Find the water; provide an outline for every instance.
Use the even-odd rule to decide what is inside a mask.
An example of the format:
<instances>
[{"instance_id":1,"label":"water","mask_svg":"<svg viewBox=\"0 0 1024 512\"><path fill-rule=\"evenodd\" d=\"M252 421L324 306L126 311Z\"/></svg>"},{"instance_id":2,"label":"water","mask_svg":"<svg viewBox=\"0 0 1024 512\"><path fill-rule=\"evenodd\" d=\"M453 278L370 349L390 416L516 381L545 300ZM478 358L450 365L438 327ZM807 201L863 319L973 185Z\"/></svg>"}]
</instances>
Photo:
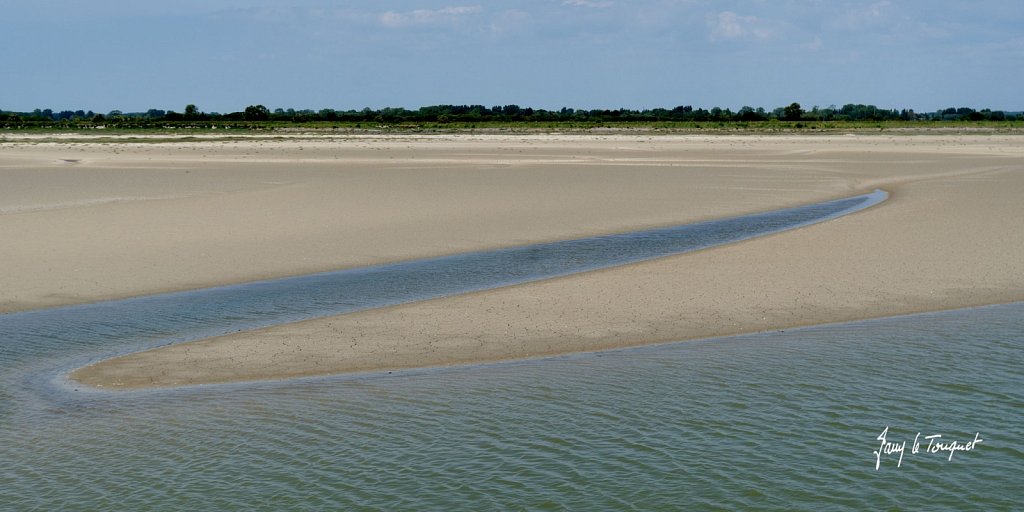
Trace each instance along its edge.
<instances>
[{"instance_id":1,"label":"water","mask_svg":"<svg viewBox=\"0 0 1024 512\"><path fill-rule=\"evenodd\" d=\"M169 343L202 338L286 322L414 301L553 277L675 254L820 222L869 207L887 198L886 192L880 190L870 194L748 216L621 234L540 244L244 284L62 308L55 308L0 316L0 360L6 367L16 366L29 382L19 382L0 372L0 382L32 388L48 385L47 380L59 380L67 366L83 366L95 360ZM62 364L54 364L53 357L65 358Z\"/></svg>"},{"instance_id":2,"label":"water","mask_svg":"<svg viewBox=\"0 0 1024 512\"><path fill-rule=\"evenodd\" d=\"M0 508L14 510L105 509L219 509L464 510L515 509L638 510L696 508L1014 510L1024 497L1020 479L1024 465L1024 304L1009 305L523 362L446 369L136 393L58 394L39 398L34 406L5 407L0 420ZM875 470L876 437L888 426L890 440L912 440L915 432L968 442L978 431L984 440L974 451L957 453L951 461L938 454L905 455L901 468L889 457Z\"/></svg>"},{"instance_id":3,"label":"water","mask_svg":"<svg viewBox=\"0 0 1024 512\"><path fill-rule=\"evenodd\" d=\"M77 363L111 352L294 315L271 292L234 311L231 289L252 295L265 284L0 316L0 510L281 509L405 510L492 509L664 509L697 508L1013 510L1024 498L1019 476L1024 468L1024 303L523 362L378 374L121 393L73 391L59 377ZM894 457L885 457L875 471L877 436L888 426L890 440L911 442L917 432L963 442L984 438L975 450L953 454L906 454L899 469ZM180 328L191 319L200 326Z\"/></svg>"}]
</instances>

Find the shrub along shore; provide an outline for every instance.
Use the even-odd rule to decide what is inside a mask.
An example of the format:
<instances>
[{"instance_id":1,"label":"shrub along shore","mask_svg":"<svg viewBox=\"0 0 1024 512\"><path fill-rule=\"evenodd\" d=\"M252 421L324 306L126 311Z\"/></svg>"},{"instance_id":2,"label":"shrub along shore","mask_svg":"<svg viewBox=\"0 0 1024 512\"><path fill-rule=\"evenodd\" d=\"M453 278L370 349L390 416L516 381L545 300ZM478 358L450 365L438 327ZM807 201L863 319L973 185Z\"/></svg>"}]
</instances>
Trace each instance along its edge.
<instances>
[{"instance_id":1,"label":"shrub along shore","mask_svg":"<svg viewBox=\"0 0 1024 512\"><path fill-rule=\"evenodd\" d=\"M753 132L798 131L949 130L1016 131L1024 127L1024 113L973 109L964 107L921 113L906 109L884 109L869 105L849 105L806 110L797 103L769 111L762 108L744 107L737 111L718 108L707 109L685 106L639 110L575 109L545 110L511 105L488 107L480 105L437 105L412 110L403 108L348 110L323 109L319 110L270 109L262 105L250 105L242 111L230 113L202 112L194 105L187 105L183 113L170 110L150 109L145 112L126 113L116 110L104 114L80 110L16 112L0 110L0 130L205 130L228 129L257 131L299 129L310 130L387 131L527 131L531 132L615 130L668 131L730 131Z\"/></svg>"}]
</instances>

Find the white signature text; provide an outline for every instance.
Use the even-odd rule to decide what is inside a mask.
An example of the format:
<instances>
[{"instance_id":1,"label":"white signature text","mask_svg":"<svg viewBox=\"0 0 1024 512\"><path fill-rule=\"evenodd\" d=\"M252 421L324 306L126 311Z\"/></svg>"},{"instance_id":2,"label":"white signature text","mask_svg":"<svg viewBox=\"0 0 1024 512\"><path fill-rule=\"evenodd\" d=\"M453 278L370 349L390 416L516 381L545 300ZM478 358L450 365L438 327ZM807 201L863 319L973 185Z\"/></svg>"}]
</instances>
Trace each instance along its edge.
<instances>
[{"instance_id":1,"label":"white signature text","mask_svg":"<svg viewBox=\"0 0 1024 512\"><path fill-rule=\"evenodd\" d=\"M910 454L918 454L922 449L922 443L927 441L927 445L923 447L924 453L929 454L943 453L948 452L947 461L951 461L954 454L959 451L973 451L979 443L983 442L980 433L976 433L973 440L965 442L960 442L953 440L944 440L942 434L934 434L922 437L919 431L914 438L911 447ZM892 441L888 439L889 427L887 426L876 439L880 442L878 449L872 453L876 456L875 470L879 470L883 457L889 456L897 459L897 468L901 467L904 456L906 452L907 441Z\"/></svg>"}]
</instances>

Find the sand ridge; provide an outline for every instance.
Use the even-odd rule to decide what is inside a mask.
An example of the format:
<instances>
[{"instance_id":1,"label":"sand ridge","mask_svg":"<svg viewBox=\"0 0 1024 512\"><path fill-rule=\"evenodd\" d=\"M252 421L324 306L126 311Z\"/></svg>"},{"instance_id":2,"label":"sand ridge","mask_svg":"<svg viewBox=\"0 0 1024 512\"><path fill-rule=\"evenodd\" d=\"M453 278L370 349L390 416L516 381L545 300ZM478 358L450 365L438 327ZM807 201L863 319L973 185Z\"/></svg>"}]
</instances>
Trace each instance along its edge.
<instances>
[{"instance_id":1,"label":"sand ridge","mask_svg":"<svg viewBox=\"0 0 1024 512\"><path fill-rule=\"evenodd\" d=\"M159 279L124 274L107 290L80 282L72 295L58 299L72 302L277 275L693 221L817 201L881 187L893 193L889 201L868 211L795 231L690 254L542 282L280 326L162 348L101 363L75 373L76 380L106 387L173 385L391 369L540 356L1024 299L1024 232L1017 226L1024 213L1024 152L1018 136L699 137L685 136L441 137L421 140L279 141L268 166L232 164L267 142L223 149L216 165L178 155L187 148L149 148L166 152L152 177L173 183L165 193L196 192L190 197L136 201L131 213L155 225L188 205L181 230L164 229L147 240L133 224L126 232L142 238L140 245L114 252L159 274ZM110 239L96 224L80 224L83 258L62 253L53 239L36 240L36 254L24 248L12 252L27 262L51 253L55 263L76 264L94 278L105 270L88 238ZM87 214L123 221L128 202L0 215L0 231L11 228L19 216L37 230ZM22 285L28 300L4 299L15 308L54 301L52 293L66 278L35 267ZM68 148L30 148L2 146L1 163L14 151L20 159L67 153ZM195 191L169 177L171 167L206 175L207 184ZM130 148L134 158L89 164L89 154L80 158L100 174L136 164L142 150ZM180 261L169 261L161 251L146 252L147 242L165 247L184 243ZM274 212L248 231L240 219L256 214L252 203ZM196 234L203 213L214 227L208 238ZM347 211L325 198L340 196L361 206ZM319 214L349 213L331 224L312 222ZM243 255L246 244L262 237L267 249ZM350 245L336 243L339 235L359 241ZM295 258L300 251L315 255L310 262ZM210 258L187 258L198 249ZM340 164L322 164L336 155Z\"/></svg>"}]
</instances>

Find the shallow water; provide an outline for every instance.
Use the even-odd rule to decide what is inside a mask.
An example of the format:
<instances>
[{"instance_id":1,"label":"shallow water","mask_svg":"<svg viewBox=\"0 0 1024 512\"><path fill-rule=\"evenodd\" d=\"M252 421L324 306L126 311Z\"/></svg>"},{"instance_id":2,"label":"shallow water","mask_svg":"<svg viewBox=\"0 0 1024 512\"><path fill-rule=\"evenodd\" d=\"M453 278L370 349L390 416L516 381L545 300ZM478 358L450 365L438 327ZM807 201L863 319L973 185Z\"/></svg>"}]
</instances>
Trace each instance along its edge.
<instances>
[{"instance_id":1,"label":"shallow water","mask_svg":"<svg viewBox=\"0 0 1024 512\"><path fill-rule=\"evenodd\" d=\"M519 509L566 508L584 510L711 508L844 509L1013 510L1024 498L1019 479L1024 466L1024 304L1009 305L495 365L136 393L50 394L12 407L7 399L0 420L0 507L19 510L90 509ZM944 454L906 454L899 468L895 457L885 457L875 471L876 438L888 425L890 440L911 442L917 431L967 443L978 433L983 440L973 451Z\"/></svg>"},{"instance_id":2,"label":"shallow water","mask_svg":"<svg viewBox=\"0 0 1024 512\"><path fill-rule=\"evenodd\" d=\"M869 207L888 197L882 190L870 194L765 213L679 226L464 254L274 280L91 304L0 315L0 368L11 369L31 382L19 384L32 388L48 385L47 380L59 381L64 371L99 359L169 343L214 336L247 329L531 281L676 254L820 222ZM11 371L0 371L0 382L16 384ZM65 358L63 364L54 364L54 357Z\"/></svg>"},{"instance_id":3,"label":"shallow water","mask_svg":"<svg viewBox=\"0 0 1024 512\"><path fill-rule=\"evenodd\" d=\"M1002 306L494 365L137 392L76 391L63 385L62 374L76 364L114 352L309 314L291 303L302 291L274 282L12 315L0 317L0 510L88 509L547 509L782 508L832 508L1011 509L1024 498L1017 481L1024 467L1024 375L1024 304ZM899 468L895 457L886 456L875 471L877 437L888 425L890 440L910 442L918 431L962 442L984 438L975 450L953 454L906 454ZM311 297L331 297L337 283L318 287ZM498 261L542 260L535 251ZM314 299L313 303L347 307L351 302ZM317 286L329 274L304 278Z\"/></svg>"}]
</instances>

